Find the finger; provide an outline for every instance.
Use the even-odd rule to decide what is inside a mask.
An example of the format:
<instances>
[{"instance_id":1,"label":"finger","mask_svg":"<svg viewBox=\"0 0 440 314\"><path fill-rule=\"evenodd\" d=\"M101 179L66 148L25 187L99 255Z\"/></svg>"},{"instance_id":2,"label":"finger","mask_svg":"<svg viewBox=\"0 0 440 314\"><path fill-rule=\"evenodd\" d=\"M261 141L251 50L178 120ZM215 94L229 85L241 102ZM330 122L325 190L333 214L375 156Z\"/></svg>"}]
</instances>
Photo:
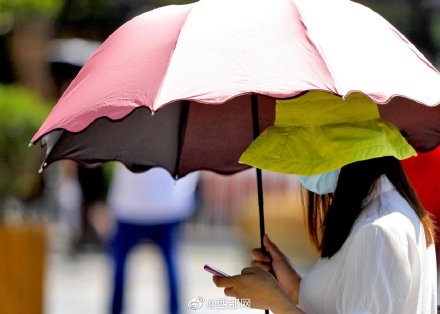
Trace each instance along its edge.
<instances>
[{"instance_id":1,"label":"finger","mask_svg":"<svg viewBox=\"0 0 440 314\"><path fill-rule=\"evenodd\" d=\"M267 234L265 234L263 240L263 242L269 253L272 257L277 256L283 255L283 254L276 245L272 242Z\"/></svg>"},{"instance_id":2,"label":"finger","mask_svg":"<svg viewBox=\"0 0 440 314\"><path fill-rule=\"evenodd\" d=\"M270 263L263 263L255 260L251 262L251 266L253 267L257 267L262 269L268 272L272 272L273 271L272 266Z\"/></svg>"},{"instance_id":3,"label":"finger","mask_svg":"<svg viewBox=\"0 0 440 314\"><path fill-rule=\"evenodd\" d=\"M213 280L216 286L219 287L234 287L236 284L239 279L240 281L240 275L226 277L222 277L214 275L213 278Z\"/></svg>"},{"instance_id":4,"label":"finger","mask_svg":"<svg viewBox=\"0 0 440 314\"><path fill-rule=\"evenodd\" d=\"M251 252L251 256L256 260L261 262L265 262L269 263L271 258L264 254L260 248L253 248Z\"/></svg>"},{"instance_id":5,"label":"finger","mask_svg":"<svg viewBox=\"0 0 440 314\"><path fill-rule=\"evenodd\" d=\"M247 268L243 268L241 272L242 276L244 274L250 274L255 273L255 272L257 268L255 267L245 267Z\"/></svg>"},{"instance_id":6,"label":"finger","mask_svg":"<svg viewBox=\"0 0 440 314\"><path fill-rule=\"evenodd\" d=\"M229 287L224 289L224 293L225 295L230 297L234 297L235 295L234 291L232 287Z\"/></svg>"}]
</instances>

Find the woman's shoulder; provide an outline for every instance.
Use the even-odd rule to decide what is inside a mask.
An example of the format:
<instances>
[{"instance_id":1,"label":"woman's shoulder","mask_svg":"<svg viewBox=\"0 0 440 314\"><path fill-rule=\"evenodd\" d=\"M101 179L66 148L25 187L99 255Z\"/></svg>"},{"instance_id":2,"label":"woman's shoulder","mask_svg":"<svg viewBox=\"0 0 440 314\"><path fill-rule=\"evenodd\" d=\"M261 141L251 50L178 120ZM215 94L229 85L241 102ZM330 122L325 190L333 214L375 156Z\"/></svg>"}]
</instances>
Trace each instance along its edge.
<instances>
[{"instance_id":1,"label":"woman's shoulder","mask_svg":"<svg viewBox=\"0 0 440 314\"><path fill-rule=\"evenodd\" d=\"M424 233L419 231L422 227L419 220L415 221L400 211L396 210L397 211L390 211L386 214L377 216L376 218L367 220L353 228L352 232L349 237L352 241L347 242L358 242L361 240L367 242L369 241L379 243L383 242L404 244L404 247L407 247L409 243L413 243L417 247L422 239L420 238Z\"/></svg>"},{"instance_id":2,"label":"woman's shoulder","mask_svg":"<svg viewBox=\"0 0 440 314\"><path fill-rule=\"evenodd\" d=\"M378 196L366 206L353 227L353 235L360 232L367 234L371 234L375 236L386 235L395 237L407 240L409 237L419 243L419 237L422 226L419 218L411 206L407 202L385 177L381 179Z\"/></svg>"},{"instance_id":3,"label":"woman's shoulder","mask_svg":"<svg viewBox=\"0 0 440 314\"><path fill-rule=\"evenodd\" d=\"M396 260L401 264L409 263L409 256L417 256L423 253L418 250L426 250L424 242L423 247L419 245L424 239L424 232L419 233L420 225L415 225L408 216L398 210L393 210L386 213L376 215L359 223L354 227L339 253L347 260L353 261L355 259L363 265L376 265Z\"/></svg>"}]
</instances>

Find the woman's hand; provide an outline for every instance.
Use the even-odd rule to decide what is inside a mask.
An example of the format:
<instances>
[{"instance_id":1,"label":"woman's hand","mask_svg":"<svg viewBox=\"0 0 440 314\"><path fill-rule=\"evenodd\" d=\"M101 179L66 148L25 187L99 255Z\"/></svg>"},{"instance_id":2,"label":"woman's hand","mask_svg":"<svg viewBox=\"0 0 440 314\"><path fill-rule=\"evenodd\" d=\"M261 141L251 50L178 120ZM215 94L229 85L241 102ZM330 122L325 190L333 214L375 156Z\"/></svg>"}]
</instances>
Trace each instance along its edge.
<instances>
[{"instance_id":1,"label":"woman's hand","mask_svg":"<svg viewBox=\"0 0 440 314\"><path fill-rule=\"evenodd\" d=\"M225 277L214 276L213 280L217 287L225 287L224 292L226 296L234 297L238 299L249 299L251 308L266 309L271 309L275 314L283 313L303 313L288 297L272 275L258 267L244 268L240 275Z\"/></svg>"},{"instance_id":2,"label":"woman's hand","mask_svg":"<svg viewBox=\"0 0 440 314\"><path fill-rule=\"evenodd\" d=\"M268 237L266 234L263 240L263 242L270 255L270 257L266 255L258 248L256 248L251 251L251 256L255 259L251 262L251 266L260 268L268 272L273 273L280 286L288 296L295 304L299 304L299 289L301 278L298 274L289 260Z\"/></svg>"}]
</instances>

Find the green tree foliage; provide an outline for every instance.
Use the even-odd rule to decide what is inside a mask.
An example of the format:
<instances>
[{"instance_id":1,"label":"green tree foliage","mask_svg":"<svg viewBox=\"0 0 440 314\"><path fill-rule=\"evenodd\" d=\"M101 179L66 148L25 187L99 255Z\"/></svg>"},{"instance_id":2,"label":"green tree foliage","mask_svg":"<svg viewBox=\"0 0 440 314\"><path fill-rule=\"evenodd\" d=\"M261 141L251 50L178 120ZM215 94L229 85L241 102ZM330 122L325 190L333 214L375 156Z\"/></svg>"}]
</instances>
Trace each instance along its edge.
<instances>
[{"instance_id":1,"label":"green tree foliage","mask_svg":"<svg viewBox=\"0 0 440 314\"><path fill-rule=\"evenodd\" d=\"M159 1L154 1L158 3L158 5L162 5L177 4L187 4L189 3L196 2L196 0L157 0Z\"/></svg>"},{"instance_id":2,"label":"green tree foliage","mask_svg":"<svg viewBox=\"0 0 440 314\"><path fill-rule=\"evenodd\" d=\"M12 30L15 25L19 23L31 20L46 20L55 18L62 6L65 0L0 0L0 35L5 34Z\"/></svg>"},{"instance_id":3,"label":"green tree foliage","mask_svg":"<svg viewBox=\"0 0 440 314\"><path fill-rule=\"evenodd\" d=\"M41 187L41 176L37 172L42 160L41 151L39 147L28 148L28 143L36 131L47 116L50 110L51 106L35 94L24 88L17 85L0 85L0 197L0 209L4 200L9 196L25 200L37 195Z\"/></svg>"},{"instance_id":4,"label":"green tree foliage","mask_svg":"<svg viewBox=\"0 0 440 314\"><path fill-rule=\"evenodd\" d=\"M422 51L428 59L434 60L440 46L440 43L437 36L437 32L440 32L438 20L439 12L438 13L439 6L437 0L433 1L409 0L354 0L369 7L381 15L386 19L408 38L418 49Z\"/></svg>"},{"instance_id":5,"label":"green tree foliage","mask_svg":"<svg viewBox=\"0 0 440 314\"><path fill-rule=\"evenodd\" d=\"M0 16L7 15L12 15L18 19L24 18L41 17L50 17L57 13L59 9L60 9L64 2L63 0L0 0Z\"/></svg>"},{"instance_id":6,"label":"green tree foliage","mask_svg":"<svg viewBox=\"0 0 440 314\"><path fill-rule=\"evenodd\" d=\"M196 1L194 0L123 0L66 0L56 20L55 27L55 37L78 37L100 41L105 39L122 24L133 17L144 12L163 6L171 4L184 4Z\"/></svg>"}]
</instances>

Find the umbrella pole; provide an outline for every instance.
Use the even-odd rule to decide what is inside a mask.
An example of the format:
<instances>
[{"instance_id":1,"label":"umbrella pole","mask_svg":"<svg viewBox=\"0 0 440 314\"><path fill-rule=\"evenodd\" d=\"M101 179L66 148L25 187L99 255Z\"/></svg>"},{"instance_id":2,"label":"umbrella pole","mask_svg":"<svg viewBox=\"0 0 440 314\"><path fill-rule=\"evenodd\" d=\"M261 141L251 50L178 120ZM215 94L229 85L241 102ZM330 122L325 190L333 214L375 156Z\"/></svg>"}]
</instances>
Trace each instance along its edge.
<instances>
[{"instance_id":1,"label":"umbrella pole","mask_svg":"<svg viewBox=\"0 0 440 314\"><path fill-rule=\"evenodd\" d=\"M260 232L260 241L261 249L266 252L266 249L263 242L263 238L265 234L264 211L263 187L262 178L262 173L261 169L256 168L257 181L258 197L259 212ZM251 96L252 111L253 123L253 130L254 140L260 135L259 121L258 102L257 95L253 94Z\"/></svg>"},{"instance_id":2,"label":"umbrella pole","mask_svg":"<svg viewBox=\"0 0 440 314\"><path fill-rule=\"evenodd\" d=\"M263 188L262 177L262 173L261 169L256 168L257 183L258 197L259 213L260 231L260 244L262 251L268 254L263 242L263 238L265 234L264 210ZM252 113L253 121L253 134L255 140L259 136L260 132L259 122L258 101L257 95L253 94L251 96ZM269 314L269 310L265 309L265 314Z\"/></svg>"}]
</instances>

